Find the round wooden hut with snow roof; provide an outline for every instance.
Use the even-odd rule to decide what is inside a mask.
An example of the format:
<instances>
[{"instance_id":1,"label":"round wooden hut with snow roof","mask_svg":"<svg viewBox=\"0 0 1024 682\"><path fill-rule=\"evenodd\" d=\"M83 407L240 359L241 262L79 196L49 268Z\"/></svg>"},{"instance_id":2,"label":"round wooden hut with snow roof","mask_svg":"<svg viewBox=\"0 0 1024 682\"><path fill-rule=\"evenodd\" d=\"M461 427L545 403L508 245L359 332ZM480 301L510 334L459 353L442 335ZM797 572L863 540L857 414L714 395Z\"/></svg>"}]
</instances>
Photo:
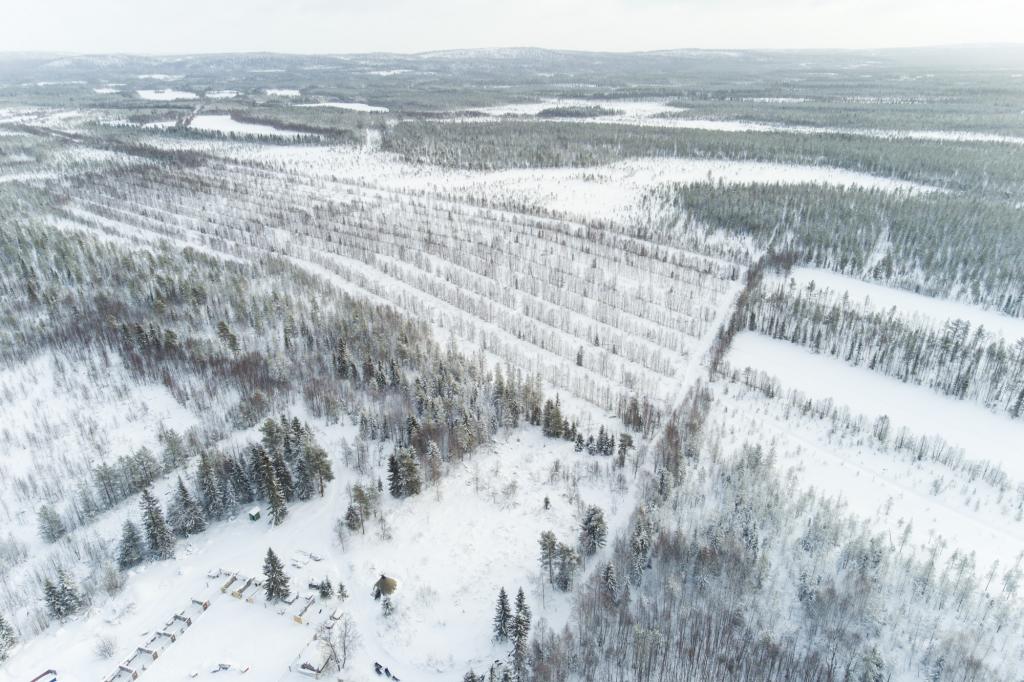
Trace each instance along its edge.
<instances>
[{"instance_id":1,"label":"round wooden hut with snow roof","mask_svg":"<svg viewBox=\"0 0 1024 682\"><path fill-rule=\"evenodd\" d=\"M372 594L375 600L379 599L383 596L389 596L393 594L397 588L398 582L393 578L382 574L373 587Z\"/></svg>"}]
</instances>

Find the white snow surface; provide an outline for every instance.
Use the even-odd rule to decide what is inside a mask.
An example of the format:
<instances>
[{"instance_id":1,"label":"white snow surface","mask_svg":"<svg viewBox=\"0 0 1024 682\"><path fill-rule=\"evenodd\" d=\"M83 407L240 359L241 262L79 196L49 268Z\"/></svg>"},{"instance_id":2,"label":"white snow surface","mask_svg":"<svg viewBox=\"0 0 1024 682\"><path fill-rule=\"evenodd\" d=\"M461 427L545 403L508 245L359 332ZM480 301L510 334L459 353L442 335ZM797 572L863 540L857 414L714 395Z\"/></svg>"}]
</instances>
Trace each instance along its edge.
<instances>
[{"instance_id":1,"label":"white snow surface","mask_svg":"<svg viewBox=\"0 0 1024 682\"><path fill-rule=\"evenodd\" d=\"M230 99L238 96L239 92L235 90L215 90L211 91L207 91L204 96L210 99Z\"/></svg>"},{"instance_id":2,"label":"white snow surface","mask_svg":"<svg viewBox=\"0 0 1024 682\"><path fill-rule=\"evenodd\" d=\"M851 366L833 357L817 354L801 346L755 333L744 331L737 335L728 354L728 362L735 368L752 367L778 377L783 387L795 389L815 399L833 399L836 404L848 406L852 413L865 415L873 419L886 414L896 429L903 425L917 435L938 435L950 444L963 449L969 460L989 461L1001 466L1014 481L1024 481L1024 422L992 412L977 404L948 397L926 387L908 384L862 367Z\"/></svg>"},{"instance_id":3,"label":"white snow surface","mask_svg":"<svg viewBox=\"0 0 1024 682\"><path fill-rule=\"evenodd\" d=\"M204 114L195 116L188 127L198 130L238 135L269 136L293 139L303 137L308 137L309 134L296 131L291 131L277 128L267 125L236 121L228 114Z\"/></svg>"},{"instance_id":4,"label":"white snow surface","mask_svg":"<svg viewBox=\"0 0 1024 682\"><path fill-rule=\"evenodd\" d=\"M162 101L189 100L197 99L199 96L192 92L182 91L165 88L161 90L137 90L138 96L145 100Z\"/></svg>"},{"instance_id":5,"label":"white snow surface","mask_svg":"<svg viewBox=\"0 0 1024 682\"><path fill-rule=\"evenodd\" d=\"M831 289L839 295L848 294L852 302L866 302L873 307L887 310L895 307L901 314L940 325L949 320L960 319L969 322L973 328L982 327L989 332L1011 343L1024 337L1024 319L1011 316L966 303L923 295L911 291L869 282L823 269L806 267L797 267L792 270L789 276L801 289L813 282L816 289Z\"/></svg>"},{"instance_id":6,"label":"white snow surface","mask_svg":"<svg viewBox=\"0 0 1024 682\"><path fill-rule=\"evenodd\" d=\"M269 96L290 97L296 97L301 96L300 90L295 89L277 88L265 89L265 94Z\"/></svg>"},{"instance_id":7,"label":"white snow surface","mask_svg":"<svg viewBox=\"0 0 1024 682\"><path fill-rule=\"evenodd\" d=\"M335 108L361 112L389 112L388 108L379 106L375 106L363 103L355 102L322 102L318 103L307 103L295 105L301 107Z\"/></svg>"}]
</instances>

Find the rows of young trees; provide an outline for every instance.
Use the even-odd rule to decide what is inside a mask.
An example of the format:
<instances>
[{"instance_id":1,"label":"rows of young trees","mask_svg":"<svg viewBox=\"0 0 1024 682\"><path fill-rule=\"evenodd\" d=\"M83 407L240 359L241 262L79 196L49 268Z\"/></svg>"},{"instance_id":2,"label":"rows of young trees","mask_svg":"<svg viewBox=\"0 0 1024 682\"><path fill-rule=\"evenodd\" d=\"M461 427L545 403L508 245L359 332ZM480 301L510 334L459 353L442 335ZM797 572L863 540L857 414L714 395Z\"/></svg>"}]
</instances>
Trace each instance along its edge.
<instances>
[{"instance_id":1,"label":"rows of young trees","mask_svg":"<svg viewBox=\"0 0 1024 682\"><path fill-rule=\"evenodd\" d=\"M196 250L121 239L96 240L77 231L64 231L29 220L16 221L0 237L0 285L11 315L0 350L4 367L13 368L40 353L101 368L115 365L136 385L159 384L200 419L188 433L164 432L159 453L143 448L129 454L110 452L102 435L75 457L52 461L42 451L22 479L16 474L2 481L38 514L40 530L53 544L51 554L34 557L15 540L4 545L4 604L23 634L33 634L48 622L29 604L55 566L75 564L84 599L120 579L104 577L144 560L171 555L174 537L201 532L202 526L255 502L266 504L272 521L282 521L291 501L316 497L330 477L329 458L297 421L268 419L298 400L318 419L354 419L364 440L399 446L429 478L441 475L449 462L463 459L498 430L541 421L543 398L538 379L515 369L492 372L481 361L438 346L429 327L394 310L343 295L325 281L273 257L250 264L215 258ZM121 547L79 529L137 494L143 495L169 477L172 484L170 504L145 513L122 531ZM264 422L262 443L241 452L218 453L217 442L232 430ZM61 486L61 461L72 468L80 486ZM61 202L51 195L25 213L41 213ZM169 529L150 542L146 518L153 527Z\"/></svg>"}]
</instances>

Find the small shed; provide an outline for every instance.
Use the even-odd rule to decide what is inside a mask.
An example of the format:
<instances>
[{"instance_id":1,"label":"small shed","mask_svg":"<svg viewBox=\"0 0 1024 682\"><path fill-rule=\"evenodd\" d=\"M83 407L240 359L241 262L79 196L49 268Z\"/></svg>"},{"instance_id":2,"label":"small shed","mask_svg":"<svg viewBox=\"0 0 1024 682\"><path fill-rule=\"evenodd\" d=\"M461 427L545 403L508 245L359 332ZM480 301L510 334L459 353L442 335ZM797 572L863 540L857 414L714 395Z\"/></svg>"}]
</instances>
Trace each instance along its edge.
<instances>
[{"instance_id":1,"label":"small shed","mask_svg":"<svg viewBox=\"0 0 1024 682\"><path fill-rule=\"evenodd\" d=\"M396 580L383 574L381 574L380 578L375 582L372 592L374 599L379 599L383 596L389 596L394 593L397 588L398 584Z\"/></svg>"},{"instance_id":2,"label":"small shed","mask_svg":"<svg viewBox=\"0 0 1024 682\"><path fill-rule=\"evenodd\" d=\"M261 511L259 507L254 507L249 509L247 513L250 520L252 521L256 521L260 520L261 516Z\"/></svg>"}]
</instances>

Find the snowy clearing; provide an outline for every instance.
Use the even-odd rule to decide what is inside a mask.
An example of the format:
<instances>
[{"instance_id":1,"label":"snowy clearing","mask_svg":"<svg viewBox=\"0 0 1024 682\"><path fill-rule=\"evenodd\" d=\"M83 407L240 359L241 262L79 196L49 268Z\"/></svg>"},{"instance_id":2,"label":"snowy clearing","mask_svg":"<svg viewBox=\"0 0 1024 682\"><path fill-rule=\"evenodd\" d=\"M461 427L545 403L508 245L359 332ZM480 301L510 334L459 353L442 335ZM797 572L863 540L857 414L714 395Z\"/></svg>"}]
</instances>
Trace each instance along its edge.
<instances>
[{"instance_id":1,"label":"snowy clearing","mask_svg":"<svg viewBox=\"0 0 1024 682\"><path fill-rule=\"evenodd\" d=\"M136 90L139 97L146 100L159 101L192 100L198 99L198 95L192 92L174 90L170 89L164 89L160 90Z\"/></svg>"},{"instance_id":2,"label":"snowy clearing","mask_svg":"<svg viewBox=\"0 0 1024 682\"><path fill-rule=\"evenodd\" d=\"M362 112L378 112L385 113L389 111L388 107L374 106L364 103L354 102L322 102L318 103L311 103L299 104L295 106L302 107L334 108Z\"/></svg>"},{"instance_id":3,"label":"snowy clearing","mask_svg":"<svg viewBox=\"0 0 1024 682\"><path fill-rule=\"evenodd\" d=\"M288 97L297 97L301 96L301 92L297 89L275 88L265 89L265 94L269 96Z\"/></svg>"},{"instance_id":4,"label":"snowy clearing","mask_svg":"<svg viewBox=\"0 0 1024 682\"><path fill-rule=\"evenodd\" d=\"M778 377L783 387L796 389L815 399L833 399L837 405L847 405L854 414L863 414L873 419L886 414L896 427L903 426L918 434L938 435L952 445L962 448L969 460L994 462L1017 481L1024 481L1024 422L991 412L971 402L955 400L924 387L907 384L864 368L850 366L838 359L816 354L800 346L754 333L742 332L736 336L727 360L735 368L752 367Z\"/></svg>"},{"instance_id":5,"label":"snowy clearing","mask_svg":"<svg viewBox=\"0 0 1024 682\"><path fill-rule=\"evenodd\" d=\"M230 135L267 136L292 139L310 136L309 134L296 131L291 131L277 128L267 125L237 121L227 114L196 115L188 126L193 129Z\"/></svg>"},{"instance_id":6,"label":"snowy clearing","mask_svg":"<svg viewBox=\"0 0 1024 682\"><path fill-rule=\"evenodd\" d=\"M203 95L207 98L212 99L228 99L237 97L240 93L235 90L215 90L213 91L208 91Z\"/></svg>"},{"instance_id":7,"label":"snowy clearing","mask_svg":"<svg viewBox=\"0 0 1024 682\"><path fill-rule=\"evenodd\" d=\"M975 328L983 326L988 332L1001 337L1011 343L1024 337L1024 319L1012 317L996 311L986 310L971 304L928 296L905 290L867 282L853 277L818 268L798 267L792 270L789 276L799 287L806 287L813 282L816 289L830 289L840 296L847 293L853 302L867 301L871 307L883 309L896 308L898 312L909 317L921 318L940 325L951 319L967 320Z\"/></svg>"}]
</instances>

